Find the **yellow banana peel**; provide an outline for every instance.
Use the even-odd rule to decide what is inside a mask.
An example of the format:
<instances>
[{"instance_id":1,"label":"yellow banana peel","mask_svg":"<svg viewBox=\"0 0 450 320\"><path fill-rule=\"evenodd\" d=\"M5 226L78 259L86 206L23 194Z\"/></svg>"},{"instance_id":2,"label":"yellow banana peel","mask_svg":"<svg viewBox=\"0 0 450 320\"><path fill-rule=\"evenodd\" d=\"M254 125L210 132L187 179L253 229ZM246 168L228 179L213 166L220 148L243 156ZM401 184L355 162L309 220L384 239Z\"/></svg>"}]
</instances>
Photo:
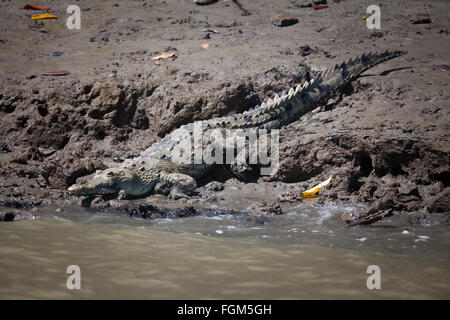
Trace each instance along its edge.
<instances>
[{"instance_id":1,"label":"yellow banana peel","mask_svg":"<svg viewBox=\"0 0 450 320\"><path fill-rule=\"evenodd\" d=\"M31 16L32 21L33 20L46 19L58 19L58 17L54 15L47 13L45 14L35 15Z\"/></svg>"},{"instance_id":2,"label":"yellow banana peel","mask_svg":"<svg viewBox=\"0 0 450 320\"><path fill-rule=\"evenodd\" d=\"M331 182L332 178L332 174L328 179L313 187L303 192L302 193L303 197L306 198L311 197L318 193L322 187L323 187L327 185Z\"/></svg>"}]
</instances>

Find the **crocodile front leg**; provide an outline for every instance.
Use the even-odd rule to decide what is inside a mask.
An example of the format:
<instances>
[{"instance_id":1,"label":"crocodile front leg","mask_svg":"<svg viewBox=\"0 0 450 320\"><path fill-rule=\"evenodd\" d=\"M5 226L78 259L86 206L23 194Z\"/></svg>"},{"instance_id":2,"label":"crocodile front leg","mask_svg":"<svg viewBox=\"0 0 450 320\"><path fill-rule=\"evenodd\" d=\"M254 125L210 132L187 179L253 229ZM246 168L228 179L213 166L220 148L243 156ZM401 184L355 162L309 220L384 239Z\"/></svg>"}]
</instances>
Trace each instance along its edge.
<instances>
[{"instance_id":1,"label":"crocodile front leg","mask_svg":"<svg viewBox=\"0 0 450 320\"><path fill-rule=\"evenodd\" d=\"M170 183L172 187L170 192L169 197L174 199L185 198L191 195L195 194L195 189L197 188L197 184L194 178L188 175L180 173L174 173L160 172L160 179L161 181Z\"/></svg>"}]
</instances>

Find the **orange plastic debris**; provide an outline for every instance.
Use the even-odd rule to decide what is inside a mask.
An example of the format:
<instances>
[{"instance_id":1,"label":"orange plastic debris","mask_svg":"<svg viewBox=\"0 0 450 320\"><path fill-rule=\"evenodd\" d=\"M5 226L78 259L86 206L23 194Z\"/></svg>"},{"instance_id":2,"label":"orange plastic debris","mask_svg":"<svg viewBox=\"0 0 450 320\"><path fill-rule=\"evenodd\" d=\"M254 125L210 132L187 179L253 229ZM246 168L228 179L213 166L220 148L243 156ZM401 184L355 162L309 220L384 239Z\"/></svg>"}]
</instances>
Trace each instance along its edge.
<instances>
[{"instance_id":1,"label":"orange plastic debris","mask_svg":"<svg viewBox=\"0 0 450 320\"><path fill-rule=\"evenodd\" d=\"M140 57L133 57L132 60L137 61L144 61L148 60L148 58Z\"/></svg>"},{"instance_id":2,"label":"orange plastic debris","mask_svg":"<svg viewBox=\"0 0 450 320\"><path fill-rule=\"evenodd\" d=\"M326 5L314 5L313 8L314 10L318 10L328 8L328 6Z\"/></svg>"},{"instance_id":3,"label":"orange plastic debris","mask_svg":"<svg viewBox=\"0 0 450 320\"><path fill-rule=\"evenodd\" d=\"M45 14L39 15L35 15L31 16L32 21L33 20L48 19L58 19L58 17L54 15L47 13Z\"/></svg>"},{"instance_id":4,"label":"orange plastic debris","mask_svg":"<svg viewBox=\"0 0 450 320\"><path fill-rule=\"evenodd\" d=\"M177 54L174 52L165 52L167 53L162 53L161 55L153 57L152 60L156 60L169 58L174 56Z\"/></svg>"},{"instance_id":5,"label":"orange plastic debris","mask_svg":"<svg viewBox=\"0 0 450 320\"><path fill-rule=\"evenodd\" d=\"M205 49L207 49L211 46L207 43L203 44L200 46Z\"/></svg>"},{"instance_id":6,"label":"orange plastic debris","mask_svg":"<svg viewBox=\"0 0 450 320\"><path fill-rule=\"evenodd\" d=\"M24 9L31 10L46 10L50 9L49 7L39 6L31 4L26 4L28 5L25 5Z\"/></svg>"}]
</instances>

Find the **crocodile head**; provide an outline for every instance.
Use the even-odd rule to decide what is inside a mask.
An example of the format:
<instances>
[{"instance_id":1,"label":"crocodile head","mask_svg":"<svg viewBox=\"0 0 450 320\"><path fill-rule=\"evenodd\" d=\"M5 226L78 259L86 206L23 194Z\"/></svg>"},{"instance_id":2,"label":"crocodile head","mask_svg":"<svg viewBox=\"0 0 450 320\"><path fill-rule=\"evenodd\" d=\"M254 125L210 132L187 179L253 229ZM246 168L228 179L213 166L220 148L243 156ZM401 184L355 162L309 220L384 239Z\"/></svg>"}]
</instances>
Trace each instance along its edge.
<instances>
[{"instance_id":1,"label":"crocodile head","mask_svg":"<svg viewBox=\"0 0 450 320\"><path fill-rule=\"evenodd\" d=\"M85 183L80 185L79 184L75 184L68 188L68 191L78 195L98 195L113 194L118 192L122 190L126 190L130 188L133 184L134 179L135 175L131 169L121 167L117 167L104 170L98 173L91 179Z\"/></svg>"}]
</instances>

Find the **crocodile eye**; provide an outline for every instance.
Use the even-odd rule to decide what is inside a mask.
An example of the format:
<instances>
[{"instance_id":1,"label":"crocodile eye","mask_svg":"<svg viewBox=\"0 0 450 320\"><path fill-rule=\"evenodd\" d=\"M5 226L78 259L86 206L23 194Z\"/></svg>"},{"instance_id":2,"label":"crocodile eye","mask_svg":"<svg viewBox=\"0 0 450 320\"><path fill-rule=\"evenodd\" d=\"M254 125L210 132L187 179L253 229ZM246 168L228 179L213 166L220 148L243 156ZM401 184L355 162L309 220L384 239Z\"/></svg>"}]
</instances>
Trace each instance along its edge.
<instances>
[{"instance_id":1,"label":"crocodile eye","mask_svg":"<svg viewBox=\"0 0 450 320\"><path fill-rule=\"evenodd\" d=\"M106 175L106 176L111 177L115 176L114 175L114 173L110 171L111 172L107 172Z\"/></svg>"}]
</instances>

